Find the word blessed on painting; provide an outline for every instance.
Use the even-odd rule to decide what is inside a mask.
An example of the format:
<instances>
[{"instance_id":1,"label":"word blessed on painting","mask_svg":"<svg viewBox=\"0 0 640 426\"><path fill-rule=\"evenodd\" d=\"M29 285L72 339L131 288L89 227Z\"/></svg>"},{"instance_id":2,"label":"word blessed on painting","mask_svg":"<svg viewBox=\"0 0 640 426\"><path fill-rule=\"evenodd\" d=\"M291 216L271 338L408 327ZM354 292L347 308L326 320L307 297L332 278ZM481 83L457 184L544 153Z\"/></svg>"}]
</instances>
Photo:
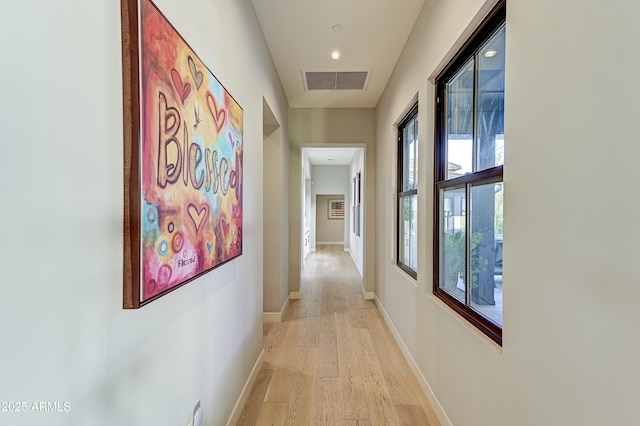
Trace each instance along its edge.
<instances>
[{"instance_id":1,"label":"word blessed on painting","mask_svg":"<svg viewBox=\"0 0 640 426\"><path fill-rule=\"evenodd\" d=\"M181 176L185 187L190 185L196 189L201 189L203 185L207 192L212 191L215 195L220 189L225 197L230 188L235 188L237 197L238 185L238 178L237 171L231 168L229 160L225 157L219 158L218 151L205 148L204 153L199 145L193 142L189 143L188 126L185 120L182 126L183 131L182 142L177 138L182 120L178 109L168 105L166 96L159 91L159 121L161 125L158 148L158 164L157 183L159 187L164 188L169 184L174 184L179 181ZM169 161L170 153L174 154L175 161ZM236 145L230 133L229 134L231 144ZM236 151L236 164L239 164L238 155Z\"/></svg>"}]
</instances>

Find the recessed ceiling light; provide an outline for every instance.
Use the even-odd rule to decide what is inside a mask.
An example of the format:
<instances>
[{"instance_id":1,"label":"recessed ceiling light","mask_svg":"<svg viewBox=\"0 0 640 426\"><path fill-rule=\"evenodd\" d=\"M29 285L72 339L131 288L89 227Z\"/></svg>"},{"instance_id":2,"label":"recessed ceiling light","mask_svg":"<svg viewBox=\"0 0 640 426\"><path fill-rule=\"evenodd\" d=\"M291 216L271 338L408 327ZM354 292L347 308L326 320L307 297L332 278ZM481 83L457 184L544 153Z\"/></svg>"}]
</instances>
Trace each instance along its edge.
<instances>
[{"instance_id":1,"label":"recessed ceiling light","mask_svg":"<svg viewBox=\"0 0 640 426\"><path fill-rule=\"evenodd\" d=\"M340 54L338 51L333 51L331 57L332 55L332 58L337 60L338 58L339 60Z\"/></svg>"},{"instance_id":2,"label":"recessed ceiling light","mask_svg":"<svg viewBox=\"0 0 640 426\"><path fill-rule=\"evenodd\" d=\"M343 30L343 26L339 24L337 24L332 27L332 28L334 32L339 32Z\"/></svg>"},{"instance_id":3,"label":"recessed ceiling light","mask_svg":"<svg viewBox=\"0 0 640 426\"><path fill-rule=\"evenodd\" d=\"M485 51L484 55L486 58L490 58L495 56L497 53L497 51L495 50L491 50L486 52Z\"/></svg>"}]
</instances>

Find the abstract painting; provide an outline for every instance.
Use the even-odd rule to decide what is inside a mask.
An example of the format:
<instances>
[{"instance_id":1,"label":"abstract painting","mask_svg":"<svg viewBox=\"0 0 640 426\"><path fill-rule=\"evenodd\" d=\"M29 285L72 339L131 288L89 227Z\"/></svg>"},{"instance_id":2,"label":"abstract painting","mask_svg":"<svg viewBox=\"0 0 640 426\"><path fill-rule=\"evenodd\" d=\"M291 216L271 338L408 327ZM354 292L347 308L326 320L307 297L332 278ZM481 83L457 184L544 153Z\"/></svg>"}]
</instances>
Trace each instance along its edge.
<instances>
[{"instance_id":1,"label":"abstract painting","mask_svg":"<svg viewBox=\"0 0 640 426\"><path fill-rule=\"evenodd\" d=\"M154 4L149 0L122 0L125 152L125 258L123 307L138 308L242 254L243 110Z\"/></svg>"}]
</instances>

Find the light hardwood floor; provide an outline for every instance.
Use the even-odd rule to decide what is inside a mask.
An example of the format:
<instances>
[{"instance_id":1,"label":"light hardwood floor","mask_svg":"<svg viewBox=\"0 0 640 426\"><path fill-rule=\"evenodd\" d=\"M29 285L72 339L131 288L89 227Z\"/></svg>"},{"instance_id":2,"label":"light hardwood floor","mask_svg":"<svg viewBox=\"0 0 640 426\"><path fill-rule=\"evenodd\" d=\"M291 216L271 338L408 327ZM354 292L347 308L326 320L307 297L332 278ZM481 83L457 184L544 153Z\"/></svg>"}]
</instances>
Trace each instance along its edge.
<instances>
[{"instance_id":1,"label":"light hardwood floor","mask_svg":"<svg viewBox=\"0 0 640 426\"><path fill-rule=\"evenodd\" d=\"M363 299L361 291L362 281L353 262L342 246L318 246L318 251L308 255L302 276L300 300L291 301L281 323L264 323L265 360L237 425L339 425L343 426L368 425L406 425L435 426L439 423L374 302Z\"/></svg>"}]
</instances>

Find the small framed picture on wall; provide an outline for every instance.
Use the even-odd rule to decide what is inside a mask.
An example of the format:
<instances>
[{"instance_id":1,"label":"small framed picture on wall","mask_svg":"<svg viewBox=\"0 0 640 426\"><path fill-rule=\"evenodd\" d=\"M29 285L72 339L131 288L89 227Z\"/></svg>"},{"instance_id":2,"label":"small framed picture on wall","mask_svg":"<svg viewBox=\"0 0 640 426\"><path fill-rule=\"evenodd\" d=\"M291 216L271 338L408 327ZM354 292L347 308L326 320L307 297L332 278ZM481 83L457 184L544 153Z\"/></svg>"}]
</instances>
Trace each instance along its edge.
<instances>
[{"instance_id":1,"label":"small framed picture on wall","mask_svg":"<svg viewBox=\"0 0 640 426\"><path fill-rule=\"evenodd\" d=\"M344 219L344 200L330 199L328 202L328 219Z\"/></svg>"}]
</instances>

